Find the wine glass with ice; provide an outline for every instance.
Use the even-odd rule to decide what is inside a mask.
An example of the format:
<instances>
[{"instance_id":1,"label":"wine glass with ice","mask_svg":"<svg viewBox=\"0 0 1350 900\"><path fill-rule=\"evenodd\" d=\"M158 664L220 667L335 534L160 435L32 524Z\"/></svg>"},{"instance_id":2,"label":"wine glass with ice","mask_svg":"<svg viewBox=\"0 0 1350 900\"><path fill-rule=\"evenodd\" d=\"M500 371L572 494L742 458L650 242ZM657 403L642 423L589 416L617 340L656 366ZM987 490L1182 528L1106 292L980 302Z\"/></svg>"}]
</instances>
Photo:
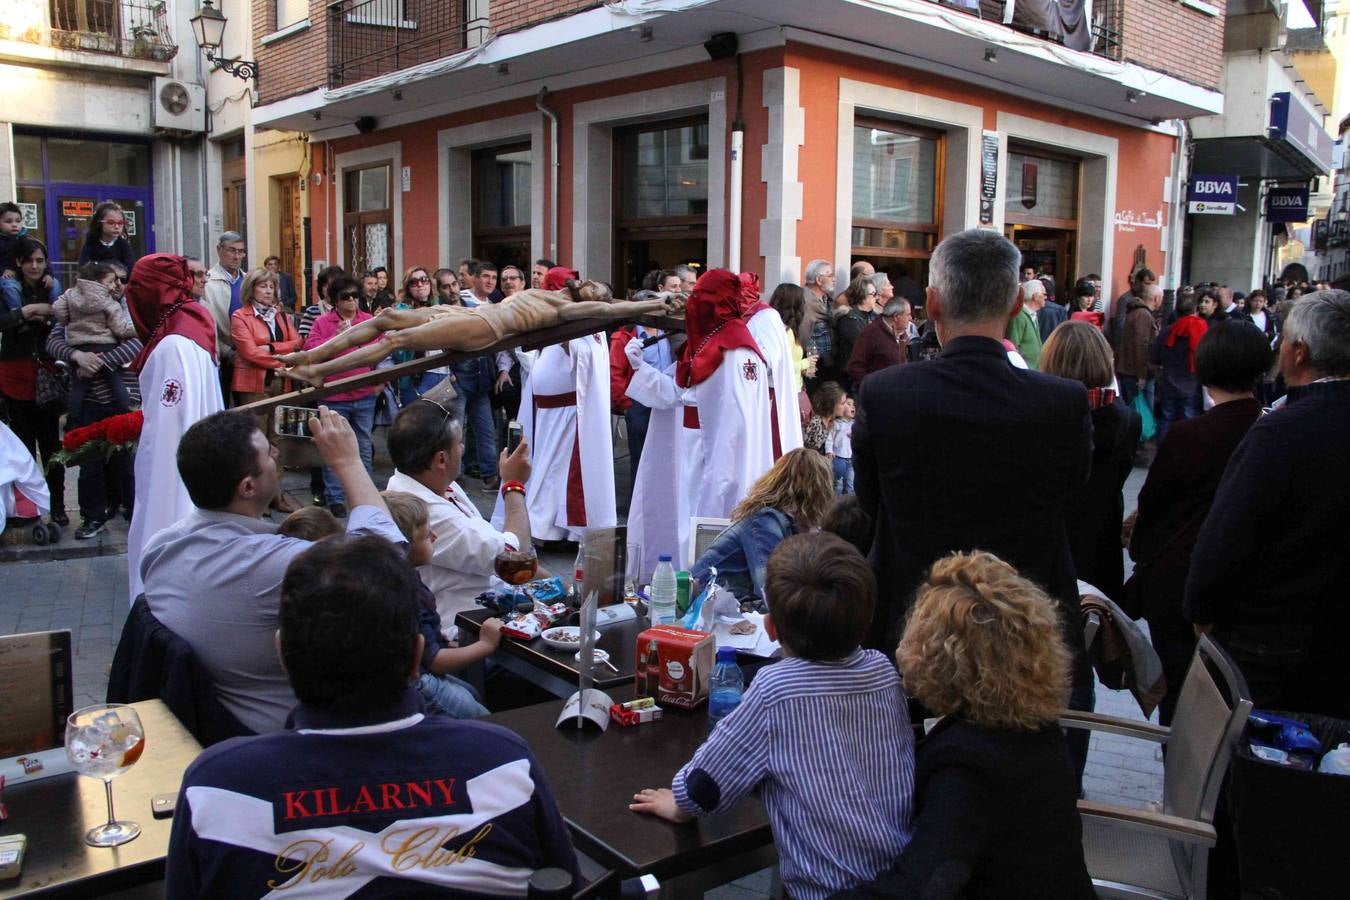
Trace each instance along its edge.
<instances>
[{"instance_id":1,"label":"wine glass with ice","mask_svg":"<svg viewBox=\"0 0 1350 900\"><path fill-rule=\"evenodd\" d=\"M104 780L109 821L88 831L85 836L86 844L98 847L112 847L129 842L141 833L140 825L127 821L117 821L114 815L111 784L113 778L123 773L140 758L145 746L144 729L135 710L130 706L118 704L98 704L75 711L66 719L65 748L69 760L80 774Z\"/></svg>"}]
</instances>

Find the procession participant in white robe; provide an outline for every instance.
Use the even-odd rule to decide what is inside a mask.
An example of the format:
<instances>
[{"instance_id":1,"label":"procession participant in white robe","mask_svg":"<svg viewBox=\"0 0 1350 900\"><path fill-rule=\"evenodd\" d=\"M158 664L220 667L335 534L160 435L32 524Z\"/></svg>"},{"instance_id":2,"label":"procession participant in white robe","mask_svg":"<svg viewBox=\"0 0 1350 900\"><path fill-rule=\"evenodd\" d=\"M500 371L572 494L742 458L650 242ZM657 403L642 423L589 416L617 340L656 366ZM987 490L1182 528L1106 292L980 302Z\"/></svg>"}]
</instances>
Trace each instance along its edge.
<instances>
[{"instance_id":1,"label":"procession participant in white robe","mask_svg":"<svg viewBox=\"0 0 1350 900\"><path fill-rule=\"evenodd\" d=\"M190 513L194 508L178 472L176 456L181 437L196 421L223 409L217 365L215 323L208 309L192 296L193 280L185 258L160 252L143 257L135 264L127 286L128 309L145 348L131 365L138 370L144 420L135 458L136 497L128 537L128 573L131 602L143 591L140 569L142 551L150 536Z\"/></svg>"},{"instance_id":2,"label":"procession participant in white robe","mask_svg":"<svg viewBox=\"0 0 1350 900\"><path fill-rule=\"evenodd\" d=\"M639 486L646 487L659 474L643 472L651 465L668 471L678 452L680 470L672 481L675 490L687 493L687 514L662 491L635 493L630 516L630 542L635 513L644 528L643 554L670 552L683 563L689 516L727 518L753 484L773 464L772 437L773 410L769 398L769 378L763 356L741 317L741 278L726 270L714 269L700 277L686 307L686 339L673 378L646 365L633 341L625 348L635 372L627 395L656 409L668 409L680 402L685 403L683 435L667 454L644 452L639 468ZM644 536L650 529L646 522L670 515L673 507L679 546L649 550Z\"/></svg>"},{"instance_id":3,"label":"procession participant in white robe","mask_svg":"<svg viewBox=\"0 0 1350 900\"><path fill-rule=\"evenodd\" d=\"M34 519L50 512L50 494L41 468L31 452L5 423L0 422L0 533L4 532L7 518Z\"/></svg>"},{"instance_id":4,"label":"procession participant in white robe","mask_svg":"<svg viewBox=\"0 0 1350 900\"><path fill-rule=\"evenodd\" d=\"M633 475L633 489L627 521L628 553L640 552L642 558L637 570L644 583L654 572L661 554L670 554L677 569L687 568L688 533L694 492L701 484L703 463L702 442L693 392L676 387L674 379L675 367L673 362L664 372L648 364L636 367L624 394L651 409L646 440L638 469ZM631 340L623 348L630 361L635 357L643 362L641 340Z\"/></svg>"},{"instance_id":5,"label":"procession participant in white robe","mask_svg":"<svg viewBox=\"0 0 1350 900\"><path fill-rule=\"evenodd\" d=\"M803 445L802 427L788 339L779 313L761 299L758 275L752 273L742 273L741 278L743 316L749 331L764 357L770 376L770 395L775 411L773 439L773 455L775 461L784 454Z\"/></svg>"},{"instance_id":6,"label":"procession participant in white robe","mask_svg":"<svg viewBox=\"0 0 1350 900\"><path fill-rule=\"evenodd\" d=\"M617 524L612 437L609 407L609 359L603 332L540 349L522 391L519 417L525 439L531 448L532 473L525 490L533 539L580 541L586 528L612 527ZM578 272L560 266L551 268L544 277L544 290L564 290L568 280L581 280ZM504 517L503 499L498 497L491 522L500 531Z\"/></svg>"}]
</instances>

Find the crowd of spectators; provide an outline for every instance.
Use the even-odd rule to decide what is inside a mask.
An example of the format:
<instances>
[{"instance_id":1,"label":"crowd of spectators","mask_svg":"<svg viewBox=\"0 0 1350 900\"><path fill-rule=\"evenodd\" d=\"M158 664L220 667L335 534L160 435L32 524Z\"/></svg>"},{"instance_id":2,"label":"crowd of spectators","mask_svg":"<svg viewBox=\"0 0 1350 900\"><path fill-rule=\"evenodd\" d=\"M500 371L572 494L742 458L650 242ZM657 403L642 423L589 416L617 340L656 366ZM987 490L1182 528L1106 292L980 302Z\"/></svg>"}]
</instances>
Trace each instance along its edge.
<instances>
[{"instance_id":1,"label":"crowd of spectators","mask_svg":"<svg viewBox=\"0 0 1350 900\"><path fill-rule=\"evenodd\" d=\"M759 671L744 698L672 781L634 795L631 809L679 821L720 812L758 790L773 827L790 896L1091 896L1075 803L1087 754L1086 735L1056 726L1062 708L1092 710L1095 690L1079 612L1081 579L1147 622L1169 683L1160 718L1170 722L1198 633L1212 633L1238 663L1258 706L1343 716L1350 712L1331 666L1346 614L1333 599L1348 567L1335 528L1350 478L1338 455L1350 444L1350 293L1284 287L1273 311L1263 290L1244 298L1217 284L1165 293L1144 267L1111 306L1093 275L1075 281L1068 305L1005 237L977 229L950 236L935 248L925 289L860 261L838 295L831 263L811 261L803 285L779 284L765 300L750 277L680 268L651 272L642 290L689 298L689 343L647 326L617 327L608 342L610 411L626 419L634 473L660 426L659 375L685 404L711 397L724 361L755 384L761 443L767 463L750 479L743 460L707 455L704 468L739 466L726 529L689 567L697 587L711 578L760 609L785 658ZM518 736L473 719L491 712L483 693L457 675L496 652L502 623L487 619L476 642L457 645L448 626L492 581L496 555L535 543L526 492L533 473L528 440L508 452L499 425L536 358L495 352L407 377L387 394L375 384L327 396L307 424L319 462L313 505L297 510L284 493L270 417L231 409L289 389L281 354L319 345L387 309L499 303L558 271L548 259L525 268L466 258L456 268L318 272L316 302L306 305L274 260L249 271L239 234L221 234L213 267L163 253L129 261L120 210L108 203L95 211L76 284L66 291L49 270L46 252L0 205L5 307L0 312L0 387L11 428L44 461L59 445L59 425L90 424L150 398L134 484L128 457L80 468L81 536L93 536L120 507L139 525L131 584L157 620L192 646L226 712L255 737L207 749L185 775L168 865L169 895L206 895L275 878L274 818L232 814L289 789L286 812L322 834L392 829L407 813L388 804L359 817L304 801L305 785L426 785L421 822L470 832L483 872L438 872L440 887L521 891L523 874L548 865L578 873L568 835L537 762ZM394 470L383 491L373 482L373 431L383 401ZM1122 488L1144 445L1155 450L1136 515L1126 520ZM38 386L63 363L75 380L59 407L44 402ZM498 517L485 519L464 485L469 477L500 497ZM696 405L706 435L726 408ZM916 748L911 722L942 717ZM149 476L169 499L136 501ZM787 408L801 439L789 440L779 410ZM143 374L134 393L122 373L129 363ZM773 397L759 372L790 389ZM1126 580L1121 533L1135 567ZM171 502L180 482L188 507Z\"/></svg>"}]
</instances>

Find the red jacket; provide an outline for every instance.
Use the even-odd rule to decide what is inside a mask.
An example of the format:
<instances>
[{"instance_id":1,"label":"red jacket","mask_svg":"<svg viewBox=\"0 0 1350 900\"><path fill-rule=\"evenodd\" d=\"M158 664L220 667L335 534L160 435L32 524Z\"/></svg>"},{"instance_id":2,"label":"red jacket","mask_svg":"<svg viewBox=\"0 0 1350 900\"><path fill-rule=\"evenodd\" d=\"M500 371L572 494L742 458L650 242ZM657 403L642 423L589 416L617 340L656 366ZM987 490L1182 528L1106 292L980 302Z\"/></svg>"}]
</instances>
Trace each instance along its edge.
<instances>
[{"instance_id":1,"label":"red jacket","mask_svg":"<svg viewBox=\"0 0 1350 900\"><path fill-rule=\"evenodd\" d=\"M240 393L259 393L265 391L266 372L281 369L284 365L272 356L273 352L286 353L301 349L301 339L290 315L283 309L278 309L277 318L283 337L282 341L275 341L266 323L254 314L252 304L245 304L231 315L231 335L237 353L231 383L231 390Z\"/></svg>"},{"instance_id":2,"label":"red jacket","mask_svg":"<svg viewBox=\"0 0 1350 900\"><path fill-rule=\"evenodd\" d=\"M633 376L634 371L626 356L625 347L634 336L630 326L617 329L610 337L610 372L611 410L618 415L624 413L632 406L632 400L626 396L626 390Z\"/></svg>"}]
</instances>

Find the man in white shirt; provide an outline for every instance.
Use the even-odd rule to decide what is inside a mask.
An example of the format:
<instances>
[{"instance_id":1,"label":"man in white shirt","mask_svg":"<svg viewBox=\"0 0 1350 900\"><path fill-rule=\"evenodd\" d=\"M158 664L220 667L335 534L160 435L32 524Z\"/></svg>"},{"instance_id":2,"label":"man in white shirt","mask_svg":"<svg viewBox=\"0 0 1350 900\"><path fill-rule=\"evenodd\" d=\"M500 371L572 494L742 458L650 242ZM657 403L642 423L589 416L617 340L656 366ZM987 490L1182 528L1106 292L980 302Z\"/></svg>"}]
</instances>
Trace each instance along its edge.
<instances>
[{"instance_id":1,"label":"man in white shirt","mask_svg":"<svg viewBox=\"0 0 1350 900\"><path fill-rule=\"evenodd\" d=\"M495 556L504 548L527 548L531 545L530 526L523 485L530 476L529 447L524 441L509 457L504 451L498 461L503 482L504 523L500 532L485 520L457 482L463 449L462 426L453 409L432 392L404 408L388 431L388 450L397 470L388 481L387 490L407 492L422 499L428 506L431 531L435 534L432 561L418 570L424 582L436 596L438 612L447 628L458 612L474 608L474 598L488 588L493 577Z\"/></svg>"}]
</instances>

